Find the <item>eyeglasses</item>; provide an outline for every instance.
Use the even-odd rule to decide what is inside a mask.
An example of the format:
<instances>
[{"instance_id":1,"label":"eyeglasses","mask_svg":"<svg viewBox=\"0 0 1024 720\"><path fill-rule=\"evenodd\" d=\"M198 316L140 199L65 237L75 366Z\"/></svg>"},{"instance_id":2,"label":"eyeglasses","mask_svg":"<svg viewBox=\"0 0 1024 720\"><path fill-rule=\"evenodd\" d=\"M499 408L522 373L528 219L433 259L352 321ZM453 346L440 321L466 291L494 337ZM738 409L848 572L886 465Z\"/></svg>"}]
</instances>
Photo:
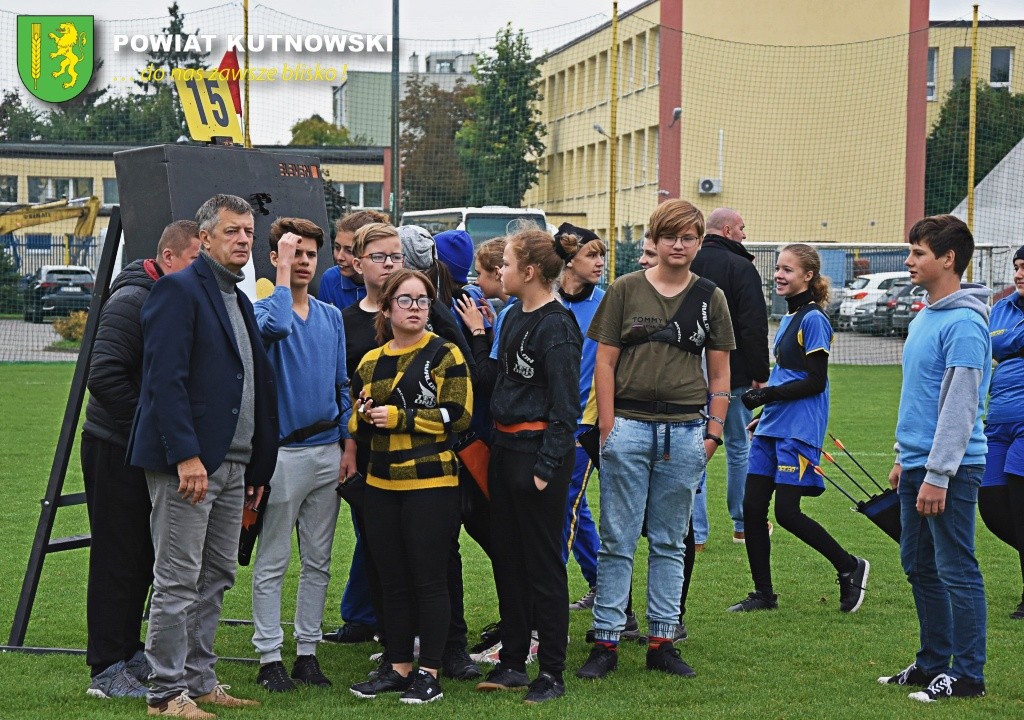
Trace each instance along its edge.
<instances>
[{"instance_id":1,"label":"eyeglasses","mask_svg":"<svg viewBox=\"0 0 1024 720\"><path fill-rule=\"evenodd\" d=\"M393 264L404 264L404 255L401 253L394 253L390 254L381 252L374 252L360 257L364 259L369 258L373 263L382 264L389 258Z\"/></svg>"},{"instance_id":2,"label":"eyeglasses","mask_svg":"<svg viewBox=\"0 0 1024 720\"><path fill-rule=\"evenodd\" d=\"M414 298L408 295L399 295L394 299L399 308L409 310L415 305L418 309L425 310L429 309L432 303L431 297L425 296Z\"/></svg>"},{"instance_id":3,"label":"eyeglasses","mask_svg":"<svg viewBox=\"0 0 1024 720\"><path fill-rule=\"evenodd\" d=\"M693 247L700 239L700 237L695 235L687 235L677 236L663 235L658 237L658 241L662 244L670 247L675 246L677 242L681 242L684 247Z\"/></svg>"}]
</instances>

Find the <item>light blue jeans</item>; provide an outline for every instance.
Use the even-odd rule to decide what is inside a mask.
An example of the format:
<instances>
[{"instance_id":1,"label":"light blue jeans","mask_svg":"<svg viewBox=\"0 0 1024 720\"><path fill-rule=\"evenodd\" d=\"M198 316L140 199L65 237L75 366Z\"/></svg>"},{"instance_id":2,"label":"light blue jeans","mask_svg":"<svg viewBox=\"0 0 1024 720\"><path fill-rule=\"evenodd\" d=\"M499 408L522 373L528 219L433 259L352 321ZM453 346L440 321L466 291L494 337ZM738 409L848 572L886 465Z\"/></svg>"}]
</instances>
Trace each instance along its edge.
<instances>
[{"instance_id":1,"label":"light blue jeans","mask_svg":"<svg viewBox=\"0 0 1024 720\"><path fill-rule=\"evenodd\" d=\"M674 423L642 421L616 417L613 428L601 450L600 538L601 546L598 556L598 579L594 615L595 640L617 641L626 621L625 609L630 589L634 555L646 509L649 547L647 595L647 619L650 636L671 638L678 622L683 574L684 546L696 488L706 467L706 457L703 440L704 419Z\"/></svg>"},{"instance_id":2,"label":"light blue jeans","mask_svg":"<svg viewBox=\"0 0 1024 720\"><path fill-rule=\"evenodd\" d=\"M751 422L753 413L744 406L740 398L750 387L746 386L732 389L730 403L725 420L723 439L727 463L727 506L736 532L744 532L743 502L748 465L750 442L746 426Z\"/></svg>"},{"instance_id":3,"label":"light blue jeans","mask_svg":"<svg viewBox=\"0 0 1024 720\"><path fill-rule=\"evenodd\" d=\"M691 517L691 522L694 532L694 540L695 544L701 545L706 543L709 536L709 521L707 507L707 497L708 495L706 481L707 475L704 471L695 493L693 507Z\"/></svg>"},{"instance_id":4,"label":"light blue jeans","mask_svg":"<svg viewBox=\"0 0 1024 720\"><path fill-rule=\"evenodd\" d=\"M925 475L925 468L903 470L899 485L902 531L900 543L901 561L912 588L920 627L920 645L916 658L917 665L927 673L947 673L956 678L984 682L983 670L986 659L986 599L983 580L975 553L975 533L978 491L985 466L961 466L949 482L944 511L936 517L921 518L916 509L916 500Z\"/></svg>"}]
</instances>

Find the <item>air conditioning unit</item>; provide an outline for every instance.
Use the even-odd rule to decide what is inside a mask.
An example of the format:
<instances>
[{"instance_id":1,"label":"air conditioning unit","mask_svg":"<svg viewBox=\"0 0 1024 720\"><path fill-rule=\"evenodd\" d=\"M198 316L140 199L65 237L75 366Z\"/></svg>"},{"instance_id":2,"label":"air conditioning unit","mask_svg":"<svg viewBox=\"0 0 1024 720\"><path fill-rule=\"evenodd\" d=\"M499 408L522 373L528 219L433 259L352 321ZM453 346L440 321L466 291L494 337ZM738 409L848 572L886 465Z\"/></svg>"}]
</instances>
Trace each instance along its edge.
<instances>
[{"instance_id":1,"label":"air conditioning unit","mask_svg":"<svg viewBox=\"0 0 1024 720\"><path fill-rule=\"evenodd\" d=\"M698 190L700 194L708 195L719 194L722 190L722 182L720 178L700 178L698 181Z\"/></svg>"}]
</instances>

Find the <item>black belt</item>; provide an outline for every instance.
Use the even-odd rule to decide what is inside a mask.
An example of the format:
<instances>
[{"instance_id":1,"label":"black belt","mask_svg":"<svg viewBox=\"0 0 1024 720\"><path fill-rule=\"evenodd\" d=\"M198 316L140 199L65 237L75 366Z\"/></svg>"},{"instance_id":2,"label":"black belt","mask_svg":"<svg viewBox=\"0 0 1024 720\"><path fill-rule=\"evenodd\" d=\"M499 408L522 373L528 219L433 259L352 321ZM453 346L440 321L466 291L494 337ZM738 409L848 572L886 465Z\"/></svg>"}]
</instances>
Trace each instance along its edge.
<instances>
[{"instance_id":1,"label":"black belt","mask_svg":"<svg viewBox=\"0 0 1024 720\"><path fill-rule=\"evenodd\" d=\"M614 404L616 410L623 410L643 412L647 413L660 415L665 414L690 414L701 413L704 409L704 405L685 405L660 401L646 401L623 399L615 399Z\"/></svg>"},{"instance_id":2,"label":"black belt","mask_svg":"<svg viewBox=\"0 0 1024 720\"><path fill-rule=\"evenodd\" d=\"M338 427L340 417L337 417L332 421L323 420L302 428L297 429L279 441L279 446L282 447L295 443L302 442L314 436L322 433L330 429Z\"/></svg>"}]
</instances>

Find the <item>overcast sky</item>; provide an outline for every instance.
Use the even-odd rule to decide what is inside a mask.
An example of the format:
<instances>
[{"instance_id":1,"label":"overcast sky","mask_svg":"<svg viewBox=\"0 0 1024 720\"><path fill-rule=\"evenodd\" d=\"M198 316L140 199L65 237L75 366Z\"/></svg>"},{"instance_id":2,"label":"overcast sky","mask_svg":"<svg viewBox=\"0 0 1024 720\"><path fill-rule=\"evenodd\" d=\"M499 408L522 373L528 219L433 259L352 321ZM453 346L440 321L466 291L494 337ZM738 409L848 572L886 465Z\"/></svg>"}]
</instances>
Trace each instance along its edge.
<instances>
[{"instance_id":1,"label":"overcast sky","mask_svg":"<svg viewBox=\"0 0 1024 720\"><path fill-rule=\"evenodd\" d=\"M550 27L597 14L611 15L611 0L516 0L512 2L482 2L478 0L404 0L401 5L402 35L411 38L489 37L509 19L527 31ZM389 33L391 26L391 0L251 0L250 7L263 5L300 18L360 32L373 33ZM53 14L88 12L103 20L162 16L166 13L141 9L143 4L136 0L92 0L84 4L60 0L3 0L4 9L22 13ZM998 19L1024 19L1024 4L1019 0L983 0L980 4L980 15ZM970 19L973 4L965 0L931 0L930 19ZM222 4L216 0L177 0L184 14ZM638 0L621 0L620 12L639 4ZM147 9L169 6L170 0L146 3Z\"/></svg>"}]
</instances>

